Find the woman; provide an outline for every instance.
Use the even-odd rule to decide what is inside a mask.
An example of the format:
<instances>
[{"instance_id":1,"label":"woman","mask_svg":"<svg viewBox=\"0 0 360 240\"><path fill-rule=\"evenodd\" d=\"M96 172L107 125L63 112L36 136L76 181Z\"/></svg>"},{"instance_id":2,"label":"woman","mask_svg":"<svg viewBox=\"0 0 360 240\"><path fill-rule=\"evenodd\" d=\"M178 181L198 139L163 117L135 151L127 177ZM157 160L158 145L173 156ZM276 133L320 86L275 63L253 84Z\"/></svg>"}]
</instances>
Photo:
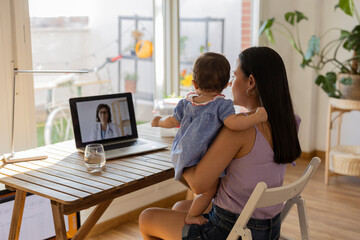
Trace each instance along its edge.
<instances>
[{"instance_id":1,"label":"woman","mask_svg":"<svg viewBox=\"0 0 360 240\"><path fill-rule=\"evenodd\" d=\"M96 124L93 126L90 137L90 141L103 140L101 139L115 138L121 136L121 134L119 130L116 126L116 125L112 123L110 107L106 104L99 104L96 111Z\"/></svg>"},{"instance_id":2,"label":"woman","mask_svg":"<svg viewBox=\"0 0 360 240\"><path fill-rule=\"evenodd\" d=\"M271 188L282 185L287 163L291 163L300 156L301 151L297 135L297 126L299 121L294 114L284 64L280 56L272 49L265 47L253 47L243 51L239 56L238 65L234 73L235 77L232 86L234 104L247 108L247 115L254 114L254 110L262 105L266 109L269 121L258 124L254 127L243 131L232 131L223 127L207 152L196 167L185 170L183 175L195 193L205 192L216 182L221 173L225 170L225 177L221 178L211 211L208 215L203 215L210 220L205 225L185 225L184 220L191 202L187 201L182 201L175 204L172 210L156 208L151 208L142 212L139 219L139 224L142 236L145 240L154 239L217 239L215 240L226 239L250 195L258 182L263 181ZM257 209L249 221L248 226L252 232L253 239L278 239L280 234L280 221L279 216L282 209L282 204L271 207Z\"/></svg>"}]
</instances>

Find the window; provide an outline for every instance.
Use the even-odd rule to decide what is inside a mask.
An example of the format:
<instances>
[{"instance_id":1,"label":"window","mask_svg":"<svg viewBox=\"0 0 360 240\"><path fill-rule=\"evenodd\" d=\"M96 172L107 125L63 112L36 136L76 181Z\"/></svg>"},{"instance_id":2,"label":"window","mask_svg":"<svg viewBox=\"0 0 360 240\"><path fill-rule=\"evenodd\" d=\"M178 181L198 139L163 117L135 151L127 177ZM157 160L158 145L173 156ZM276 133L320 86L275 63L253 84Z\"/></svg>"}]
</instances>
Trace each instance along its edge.
<instances>
[{"instance_id":1,"label":"window","mask_svg":"<svg viewBox=\"0 0 360 240\"><path fill-rule=\"evenodd\" d=\"M185 76L191 73L192 63L202 51L215 51L224 53L232 64L240 50L256 42L256 31L249 31L256 28L254 19L258 10L258 0L216 0L209 1L201 0L194 1L186 0L138 0L134 1L116 0L101 1L97 0L87 1L83 0L73 1L67 0L57 1L23 0L20 4L29 3L31 22L33 69L94 69L101 66L109 59L115 58L121 54L122 58L118 59L113 63L109 63L96 73L82 74L45 75L41 74L34 75L35 85L35 102L39 141L42 146L46 120L53 110L65 103L69 97L108 93L128 90L124 79L136 82L136 97L137 118L141 121L151 120L152 115L153 99L174 93L184 95L191 90L191 86L186 85ZM162 29L163 33L159 34L153 26L159 12L165 16L163 24L170 18L173 24ZM155 46L161 47L160 52L164 57L159 68L164 70L163 77L153 77L156 69ZM145 41L153 43L153 55L148 58L146 53L151 45ZM145 40L138 44L138 51L143 50L142 58L136 54L136 46L140 40ZM27 142L34 142L32 133L26 136ZM57 128L67 129L65 125L55 121ZM16 32L22 32L22 25L15 25ZM155 44L155 40L163 37L163 44ZM29 111L31 121L33 115L31 107ZM16 125L16 132L24 132ZM14 15L25 14L21 10ZM166 3L157 8L159 2ZM18 20L24 16L13 16ZM29 100L33 92L29 90ZM25 81L18 81L21 86ZM179 48L180 56L176 53ZM26 78L25 74L19 78Z\"/></svg>"},{"instance_id":2,"label":"window","mask_svg":"<svg viewBox=\"0 0 360 240\"><path fill-rule=\"evenodd\" d=\"M180 95L185 96L192 88L192 66L197 57L202 53L210 51L224 54L232 65L241 50L249 47L254 44L252 31L253 27L254 17L253 11L257 8L255 1L251 0L225 0L227 1L214 0L210 1L206 0L199 0L195 1L187 0L179 0L179 13L180 17L179 22L180 27L179 34L180 62L179 66L180 76Z\"/></svg>"},{"instance_id":3,"label":"window","mask_svg":"<svg viewBox=\"0 0 360 240\"><path fill-rule=\"evenodd\" d=\"M69 0L53 1L29 0L33 64L33 69L88 69L88 74L41 74L34 75L35 101L38 135L38 146L73 138L68 107L68 98L73 97L112 93L122 91L133 92L137 110L137 121L148 121L151 116L154 87L154 64L152 56L153 47L153 1L143 0L130 1L124 0L109 0L105 1L97 0L92 1L84 0L73 1Z\"/></svg>"}]
</instances>

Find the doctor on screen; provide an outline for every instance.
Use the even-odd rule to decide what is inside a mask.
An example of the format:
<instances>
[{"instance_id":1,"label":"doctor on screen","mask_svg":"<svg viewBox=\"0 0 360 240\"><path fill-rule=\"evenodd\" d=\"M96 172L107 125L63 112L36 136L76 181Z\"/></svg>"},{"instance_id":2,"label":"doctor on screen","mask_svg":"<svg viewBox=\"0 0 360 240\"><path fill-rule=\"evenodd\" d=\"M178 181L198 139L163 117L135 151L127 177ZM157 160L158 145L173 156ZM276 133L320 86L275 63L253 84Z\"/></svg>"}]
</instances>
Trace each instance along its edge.
<instances>
[{"instance_id":1,"label":"doctor on screen","mask_svg":"<svg viewBox=\"0 0 360 240\"><path fill-rule=\"evenodd\" d=\"M102 140L103 139L113 138L120 137L121 133L114 123L113 122L112 124L110 107L106 104L99 104L96 111L96 122L91 131L90 137L90 141Z\"/></svg>"}]
</instances>

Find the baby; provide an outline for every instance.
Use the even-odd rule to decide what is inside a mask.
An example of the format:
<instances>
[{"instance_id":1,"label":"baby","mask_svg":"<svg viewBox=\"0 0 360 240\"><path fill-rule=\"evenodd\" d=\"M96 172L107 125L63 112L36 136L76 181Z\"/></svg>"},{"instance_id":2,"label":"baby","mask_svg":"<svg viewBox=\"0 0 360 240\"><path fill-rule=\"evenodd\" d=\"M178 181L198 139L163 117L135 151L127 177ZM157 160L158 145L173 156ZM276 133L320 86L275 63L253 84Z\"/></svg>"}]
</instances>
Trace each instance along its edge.
<instances>
[{"instance_id":1,"label":"baby","mask_svg":"<svg viewBox=\"0 0 360 240\"><path fill-rule=\"evenodd\" d=\"M255 114L247 116L242 114L235 114L235 110L232 101L224 98L221 93L228 85L230 77L230 65L226 58L222 55L217 53L208 52L201 55L195 62L193 68L193 85L196 92L189 93L186 99L182 99L178 104L174 110L174 114L165 118L158 116L154 117L151 123L152 127L173 128L181 125L173 141L171 154L175 172L175 179L179 181L185 169L197 165L200 160L207 150L209 146L216 136L223 124L228 128L232 130L245 130L259 123L267 120L267 114L264 108L259 107ZM208 221L201 215L209 205L217 190L217 183L213 189L199 195L195 198L185 219L185 224L197 224L202 225Z\"/></svg>"}]
</instances>

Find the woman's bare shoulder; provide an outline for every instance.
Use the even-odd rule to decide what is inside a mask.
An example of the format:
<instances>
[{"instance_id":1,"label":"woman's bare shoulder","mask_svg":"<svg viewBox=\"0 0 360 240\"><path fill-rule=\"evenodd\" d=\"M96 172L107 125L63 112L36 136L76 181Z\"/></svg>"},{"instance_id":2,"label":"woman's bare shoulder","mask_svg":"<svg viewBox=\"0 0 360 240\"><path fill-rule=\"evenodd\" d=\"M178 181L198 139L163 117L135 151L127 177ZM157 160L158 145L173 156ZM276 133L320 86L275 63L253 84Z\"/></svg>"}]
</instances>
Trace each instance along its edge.
<instances>
[{"instance_id":1,"label":"woman's bare shoulder","mask_svg":"<svg viewBox=\"0 0 360 240\"><path fill-rule=\"evenodd\" d=\"M237 151L235 155L234 153L234 158L238 158L247 155L251 150L254 144L256 135L256 131L254 127L239 131L234 131L229 129L225 127L224 126L219 134L223 135L222 139L219 140L224 141L223 144L231 144L237 146Z\"/></svg>"},{"instance_id":2,"label":"woman's bare shoulder","mask_svg":"<svg viewBox=\"0 0 360 240\"><path fill-rule=\"evenodd\" d=\"M224 126L223 126L220 131L216 139L221 137L221 141L227 142L232 144L236 144L240 147L247 142L248 142L249 138L254 138L255 136L255 129L254 127L243 130L237 131L232 130Z\"/></svg>"}]
</instances>

